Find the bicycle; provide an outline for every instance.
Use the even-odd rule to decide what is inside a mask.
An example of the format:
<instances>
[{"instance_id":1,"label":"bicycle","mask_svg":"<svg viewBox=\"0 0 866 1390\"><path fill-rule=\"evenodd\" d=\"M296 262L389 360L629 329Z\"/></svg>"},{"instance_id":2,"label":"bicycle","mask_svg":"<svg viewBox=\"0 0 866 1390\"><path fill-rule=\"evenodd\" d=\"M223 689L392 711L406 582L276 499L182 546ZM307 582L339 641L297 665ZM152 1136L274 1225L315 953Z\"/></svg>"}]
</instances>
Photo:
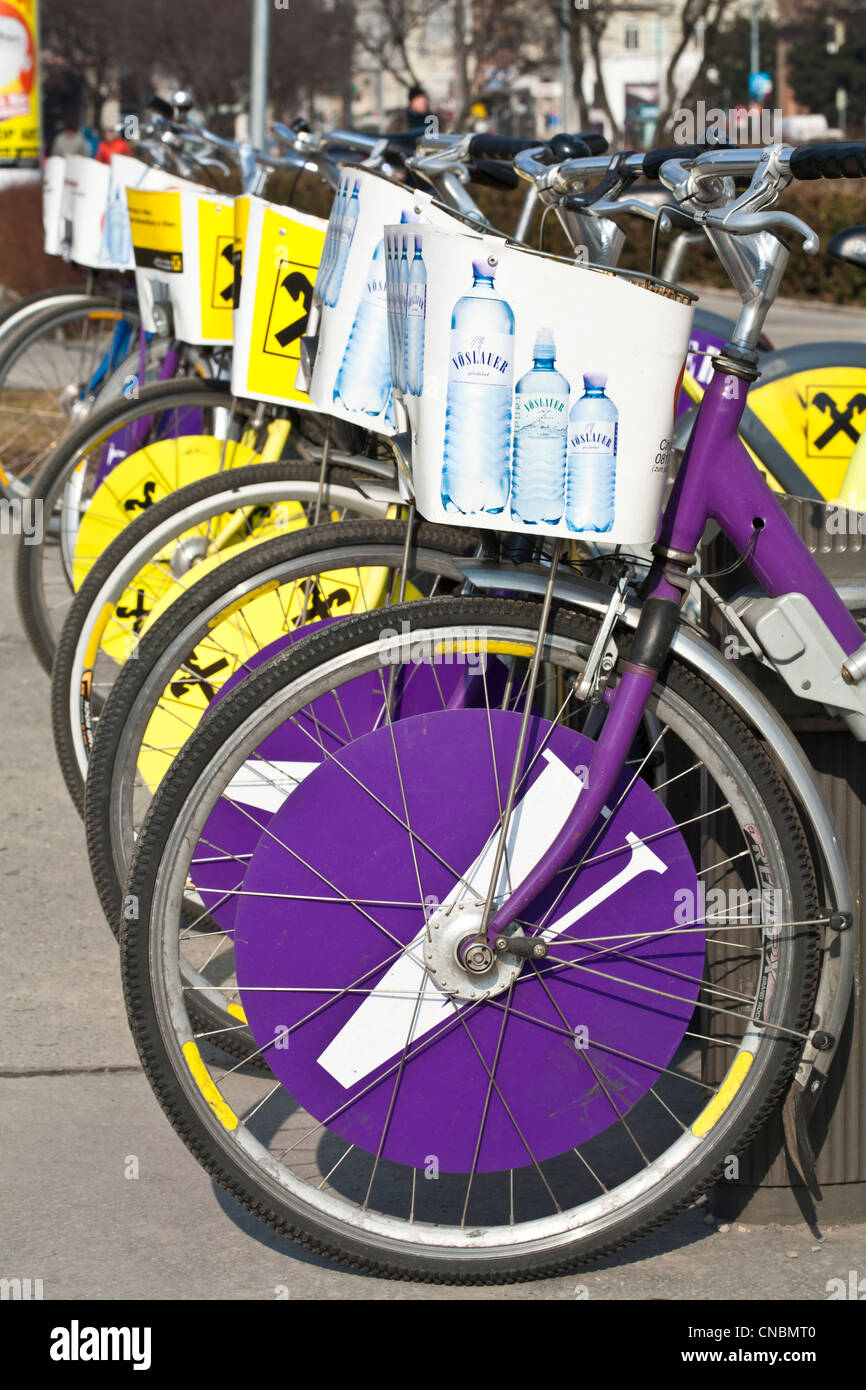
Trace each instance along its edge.
<instances>
[{"instance_id":1,"label":"bicycle","mask_svg":"<svg viewBox=\"0 0 866 1390\"><path fill-rule=\"evenodd\" d=\"M177 1131L212 1176L261 1219L319 1252L389 1277L478 1282L544 1277L626 1244L701 1192L786 1093L800 1133L796 1159L809 1174L805 1120L824 1083L847 1007L853 953L850 888L825 805L795 741L734 668L678 621L705 520L719 523L768 594L740 617L753 643L789 684L839 711L857 735L866 735L866 644L860 629L804 548L737 438L759 332L789 254L777 231L797 232L814 251L814 233L772 205L790 178L814 178L840 158L849 177L866 173L866 145L756 151L669 151L658 173L671 192L687 197L745 301L732 341L718 358L637 599L632 565L614 558L617 587L594 586L562 569L561 543L522 586L544 602L483 596L504 586L499 566L463 565L472 593L348 619L302 641L249 676L200 724L160 784L137 844L124 899L121 958L129 1020L149 1081ZM234 889L219 895L236 908L231 933L219 930L213 893L188 900L198 872L222 854L211 820L240 769L276 785L265 741L289 721L316 764L287 789ZM512 686L474 710L460 696L423 715L398 716L414 673L486 654L510 664ZM226 1062L191 1020L189 1004L237 988L246 1022L272 1071L259 1077ZM526 154L516 164L552 202L607 171L608 160L576 159L548 169ZM756 917L702 910L699 883L706 873L755 896ZM645 711L658 717L669 773L660 790L644 778L654 747L629 760ZM357 737L338 711L366 681L374 693L378 723ZM191 987L184 969L220 953L223 982ZM551 686L559 713L553 722L538 714L537 691ZM747 192L726 202L720 175L750 178ZM646 173L644 156L630 155L618 167ZM472 668L473 690L484 690L485 670ZM334 835L336 807L351 835Z\"/></svg>"}]
</instances>

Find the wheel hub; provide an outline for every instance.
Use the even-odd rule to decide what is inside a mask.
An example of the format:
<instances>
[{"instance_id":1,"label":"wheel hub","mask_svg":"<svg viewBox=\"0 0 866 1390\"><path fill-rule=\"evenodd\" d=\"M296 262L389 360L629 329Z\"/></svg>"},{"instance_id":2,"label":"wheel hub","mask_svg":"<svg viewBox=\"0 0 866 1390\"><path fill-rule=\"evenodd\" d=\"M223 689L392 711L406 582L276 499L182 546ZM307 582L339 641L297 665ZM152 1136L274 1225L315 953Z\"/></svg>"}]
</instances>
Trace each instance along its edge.
<instances>
[{"instance_id":1,"label":"wheel hub","mask_svg":"<svg viewBox=\"0 0 866 1390\"><path fill-rule=\"evenodd\" d=\"M424 963L437 987L450 996L467 1001L474 1001L497 995L505 991L519 974L523 964L522 959L508 951L494 953L486 941L478 939L483 920L483 907L475 903L458 902L441 909L428 919L424 943ZM516 928L514 935L523 935L521 928Z\"/></svg>"},{"instance_id":2,"label":"wheel hub","mask_svg":"<svg viewBox=\"0 0 866 1390\"><path fill-rule=\"evenodd\" d=\"M184 575L203 559L208 554L208 539L203 536L193 536L179 542L170 558L170 569L173 576L178 579Z\"/></svg>"}]
</instances>

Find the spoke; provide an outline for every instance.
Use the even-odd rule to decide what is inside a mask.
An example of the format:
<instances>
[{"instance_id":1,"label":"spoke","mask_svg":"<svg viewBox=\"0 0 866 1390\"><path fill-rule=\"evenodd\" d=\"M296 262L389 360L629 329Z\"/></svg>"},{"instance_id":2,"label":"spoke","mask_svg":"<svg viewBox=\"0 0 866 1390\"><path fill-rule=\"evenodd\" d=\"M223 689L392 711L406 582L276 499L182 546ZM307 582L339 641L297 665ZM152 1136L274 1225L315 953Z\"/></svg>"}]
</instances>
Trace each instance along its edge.
<instances>
[{"instance_id":1,"label":"spoke","mask_svg":"<svg viewBox=\"0 0 866 1390\"><path fill-rule=\"evenodd\" d=\"M421 979L421 983L415 994L415 1004L403 1047L386 1114L366 1193L360 1210L366 1209L371 1194L386 1140L390 1123L404 1071L423 995L425 994L429 977L425 971Z\"/></svg>"},{"instance_id":2,"label":"spoke","mask_svg":"<svg viewBox=\"0 0 866 1390\"><path fill-rule=\"evenodd\" d=\"M523 1144L536 1171L551 1199L557 1213L561 1213L561 1208L533 1152L501 1090L485 1060L466 1021L467 1010L460 1010L452 999L456 1012L456 1016L468 1038L489 1080Z\"/></svg>"},{"instance_id":3,"label":"spoke","mask_svg":"<svg viewBox=\"0 0 866 1390\"><path fill-rule=\"evenodd\" d=\"M592 1061L587 1048L580 1053L592 1072L597 1084L637 1150L645 1165L649 1166L650 1162L622 1112L617 1105L604 1082L602 1076ZM574 1038L574 1031L559 1006L536 963L530 960L537 979L550 1003L568 1031L570 1037Z\"/></svg>"},{"instance_id":4,"label":"spoke","mask_svg":"<svg viewBox=\"0 0 866 1390\"><path fill-rule=\"evenodd\" d=\"M465 1226L473 1182L480 1153L487 1116L507 1024L510 1006L512 1001L513 980L509 985L506 1003L503 1011L500 1029L481 1116L467 1186L460 1224L461 1228Z\"/></svg>"}]
</instances>

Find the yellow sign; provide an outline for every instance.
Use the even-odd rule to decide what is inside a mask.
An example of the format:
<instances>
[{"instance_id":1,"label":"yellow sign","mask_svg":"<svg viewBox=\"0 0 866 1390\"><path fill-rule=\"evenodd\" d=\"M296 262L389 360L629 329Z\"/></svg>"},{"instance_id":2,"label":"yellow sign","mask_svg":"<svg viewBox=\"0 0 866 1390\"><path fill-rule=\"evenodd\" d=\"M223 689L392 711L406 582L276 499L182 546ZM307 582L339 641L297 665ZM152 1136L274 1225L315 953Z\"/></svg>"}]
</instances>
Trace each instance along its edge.
<instances>
[{"instance_id":1,"label":"yellow sign","mask_svg":"<svg viewBox=\"0 0 866 1390\"><path fill-rule=\"evenodd\" d=\"M234 209L231 200L223 204L200 199L198 207L199 255L201 283L201 304L202 334L204 338L231 338L234 276L233 252L235 229Z\"/></svg>"},{"instance_id":2,"label":"yellow sign","mask_svg":"<svg viewBox=\"0 0 866 1390\"><path fill-rule=\"evenodd\" d=\"M289 400L308 401L308 396L294 387L300 359L300 340L306 330L312 299L312 293L324 241L325 230L289 221L278 211L267 207L264 211L258 261L255 300L246 387L252 393Z\"/></svg>"},{"instance_id":3,"label":"yellow sign","mask_svg":"<svg viewBox=\"0 0 866 1390\"><path fill-rule=\"evenodd\" d=\"M38 0L0 0L0 166L37 165L41 154L41 106L39 77Z\"/></svg>"},{"instance_id":4,"label":"yellow sign","mask_svg":"<svg viewBox=\"0 0 866 1390\"><path fill-rule=\"evenodd\" d=\"M126 188L132 240L136 266L171 273L181 273L183 268L181 209L181 196L179 192L147 190Z\"/></svg>"}]
</instances>

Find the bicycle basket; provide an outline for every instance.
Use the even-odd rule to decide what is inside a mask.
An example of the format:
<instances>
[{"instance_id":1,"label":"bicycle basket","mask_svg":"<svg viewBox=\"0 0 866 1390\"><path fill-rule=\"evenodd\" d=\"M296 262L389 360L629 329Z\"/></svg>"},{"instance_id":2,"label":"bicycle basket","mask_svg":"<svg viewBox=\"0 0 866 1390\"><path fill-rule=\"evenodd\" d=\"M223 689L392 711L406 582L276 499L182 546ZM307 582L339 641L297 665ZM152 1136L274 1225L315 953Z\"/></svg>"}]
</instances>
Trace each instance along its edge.
<instances>
[{"instance_id":1,"label":"bicycle basket","mask_svg":"<svg viewBox=\"0 0 866 1390\"><path fill-rule=\"evenodd\" d=\"M200 186L175 179L171 190L126 189L141 319L146 332L166 331L165 318L159 325L154 318L154 305L170 309L170 335L186 343L198 345L220 345L232 343L232 309L234 218L234 197L201 190Z\"/></svg>"},{"instance_id":2,"label":"bicycle basket","mask_svg":"<svg viewBox=\"0 0 866 1390\"><path fill-rule=\"evenodd\" d=\"M399 223L405 231L418 222L444 227L463 228L463 222L436 204L430 194L401 187L370 170L344 169L333 205L315 287L314 307L309 332L318 334L318 343L308 388L311 399L320 410L385 435L394 434L396 425L389 359L383 231L386 223Z\"/></svg>"},{"instance_id":3,"label":"bicycle basket","mask_svg":"<svg viewBox=\"0 0 866 1390\"><path fill-rule=\"evenodd\" d=\"M307 329L315 282L327 226L327 221L246 195L235 201L235 252L237 305L235 312L231 378L232 392L242 397L315 409L305 391L296 384L300 359L300 342Z\"/></svg>"},{"instance_id":4,"label":"bicycle basket","mask_svg":"<svg viewBox=\"0 0 866 1390\"><path fill-rule=\"evenodd\" d=\"M74 155L66 157L65 164L61 208L60 253L66 259L91 268L99 267L110 176L109 166L86 156Z\"/></svg>"},{"instance_id":5,"label":"bicycle basket","mask_svg":"<svg viewBox=\"0 0 866 1390\"><path fill-rule=\"evenodd\" d=\"M64 156L49 156L45 161L42 173L42 212L44 239L44 250L47 255L60 256L62 252L62 234L61 215L62 211L66 160Z\"/></svg>"},{"instance_id":6,"label":"bicycle basket","mask_svg":"<svg viewBox=\"0 0 866 1390\"><path fill-rule=\"evenodd\" d=\"M678 380L687 350L692 317L691 296L637 273L613 273L517 248L496 237L446 234L430 227L413 228L411 254L394 254L404 228L386 227L386 256L390 283L392 372L397 385L397 412L411 428L413 476L418 509L427 519L532 534L548 534L629 544L652 542L658 529Z\"/></svg>"}]
</instances>

